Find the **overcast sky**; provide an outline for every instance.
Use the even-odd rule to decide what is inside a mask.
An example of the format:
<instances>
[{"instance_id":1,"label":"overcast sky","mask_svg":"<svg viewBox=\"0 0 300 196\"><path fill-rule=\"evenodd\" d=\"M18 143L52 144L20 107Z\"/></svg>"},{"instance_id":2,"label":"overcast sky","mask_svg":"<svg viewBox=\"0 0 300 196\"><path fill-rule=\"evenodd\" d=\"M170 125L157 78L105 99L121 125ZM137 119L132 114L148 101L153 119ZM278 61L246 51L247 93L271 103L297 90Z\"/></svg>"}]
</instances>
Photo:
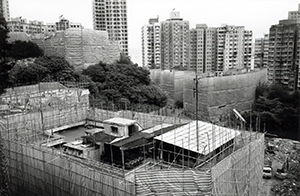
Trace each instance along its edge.
<instances>
[{"instance_id":1,"label":"overcast sky","mask_svg":"<svg viewBox=\"0 0 300 196\"><path fill-rule=\"evenodd\" d=\"M174 9L180 12L180 16L186 20L190 21L190 28L194 28L196 24L204 23L211 27L218 27L224 24L239 26L245 26L245 30L253 30L253 40L267 34L271 25L278 24L279 20L287 19L288 15L288 11L297 11L300 0L127 0L127 4L129 43L129 51L132 61L141 65L141 27L148 22L149 18L154 18L158 16L160 21L164 21L169 17L169 13ZM61 14L71 22L79 22L86 28L93 29L92 14L92 0L9 0L10 14L11 17L17 17L21 16L30 20L36 20L43 21L44 24L57 22Z\"/></svg>"}]
</instances>

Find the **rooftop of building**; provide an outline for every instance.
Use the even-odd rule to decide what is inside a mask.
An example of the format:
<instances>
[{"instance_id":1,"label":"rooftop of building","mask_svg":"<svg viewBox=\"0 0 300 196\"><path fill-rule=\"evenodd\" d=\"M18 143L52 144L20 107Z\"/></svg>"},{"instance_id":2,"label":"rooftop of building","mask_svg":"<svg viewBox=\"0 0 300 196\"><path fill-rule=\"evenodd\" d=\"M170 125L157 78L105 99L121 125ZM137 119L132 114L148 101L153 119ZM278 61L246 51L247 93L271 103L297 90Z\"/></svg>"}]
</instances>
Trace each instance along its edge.
<instances>
[{"instance_id":1,"label":"rooftop of building","mask_svg":"<svg viewBox=\"0 0 300 196\"><path fill-rule=\"evenodd\" d=\"M103 121L104 123L115 124L123 126L130 125L137 123L137 121L135 120L128 119L116 117L114 118L108 119Z\"/></svg>"},{"instance_id":2,"label":"rooftop of building","mask_svg":"<svg viewBox=\"0 0 300 196\"><path fill-rule=\"evenodd\" d=\"M177 146L181 148L205 155L207 155L226 143L238 136L240 132L236 130L223 127L200 121L198 121L198 131L197 128L197 121L193 121L189 123L171 130L161 135L155 137L155 139ZM197 141L197 135L199 139Z\"/></svg>"}]
</instances>

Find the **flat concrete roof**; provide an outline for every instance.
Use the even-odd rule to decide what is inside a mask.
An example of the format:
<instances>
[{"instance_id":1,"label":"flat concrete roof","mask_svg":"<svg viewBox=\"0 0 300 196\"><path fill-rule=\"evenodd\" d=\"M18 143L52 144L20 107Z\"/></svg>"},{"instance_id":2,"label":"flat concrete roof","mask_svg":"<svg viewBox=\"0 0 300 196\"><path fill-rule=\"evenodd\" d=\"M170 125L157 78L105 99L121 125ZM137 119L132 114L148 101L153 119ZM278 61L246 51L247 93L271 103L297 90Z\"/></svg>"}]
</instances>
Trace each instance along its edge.
<instances>
[{"instance_id":1,"label":"flat concrete roof","mask_svg":"<svg viewBox=\"0 0 300 196\"><path fill-rule=\"evenodd\" d=\"M137 123L137 122L138 121L129 119L116 117L114 118L108 119L103 121L104 123L115 124L123 126L130 125Z\"/></svg>"}]
</instances>

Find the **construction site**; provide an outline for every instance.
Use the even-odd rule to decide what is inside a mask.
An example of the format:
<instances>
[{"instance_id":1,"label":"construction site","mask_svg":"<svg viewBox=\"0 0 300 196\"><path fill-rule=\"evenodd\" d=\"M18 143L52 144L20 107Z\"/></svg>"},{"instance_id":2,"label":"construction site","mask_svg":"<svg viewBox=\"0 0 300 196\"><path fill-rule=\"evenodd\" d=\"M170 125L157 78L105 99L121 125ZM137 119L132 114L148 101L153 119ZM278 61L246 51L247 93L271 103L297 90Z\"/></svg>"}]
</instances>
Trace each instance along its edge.
<instances>
[{"instance_id":1,"label":"construction site","mask_svg":"<svg viewBox=\"0 0 300 196\"><path fill-rule=\"evenodd\" d=\"M262 170L264 162L264 134L257 130L245 131L242 123L238 126L229 128L198 120L192 120L127 110L117 111L99 109L91 106L87 85L66 83L51 82L8 89L0 97L0 151L4 156L0 161L7 185L6 189L1 189L2 193L12 195L101 195L105 196L138 195L161 195L241 196L260 195L262 182Z\"/></svg>"}]
</instances>

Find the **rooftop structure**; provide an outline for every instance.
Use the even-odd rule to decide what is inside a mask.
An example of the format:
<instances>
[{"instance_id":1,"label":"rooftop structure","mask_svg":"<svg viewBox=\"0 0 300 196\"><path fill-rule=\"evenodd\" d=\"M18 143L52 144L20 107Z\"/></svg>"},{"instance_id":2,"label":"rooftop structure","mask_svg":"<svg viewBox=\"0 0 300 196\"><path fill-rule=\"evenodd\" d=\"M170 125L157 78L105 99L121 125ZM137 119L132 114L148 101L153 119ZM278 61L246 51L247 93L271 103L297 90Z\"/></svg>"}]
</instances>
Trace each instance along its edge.
<instances>
[{"instance_id":1,"label":"rooftop structure","mask_svg":"<svg viewBox=\"0 0 300 196\"><path fill-rule=\"evenodd\" d=\"M165 143L171 144L178 147L204 155L208 155L218 148L231 141L236 137L240 135L240 132L236 130L218 126L213 124L200 121L198 123L199 128L197 131L196 125L197 121L192 121L192 122L180 127L174 129L170 131L159 136L156 136L155 139L159 140ZM197 141L199 146L199 150L197 150ZM199 136L197 140L197 135ZM197 133L198 130L198 135Z\"/></svg>"},{"instance_id":2,"label":"rooftop structure","mask_svg":"<svg viewBox=\"0 0 300 196\"><path fill-rule=\"evenodd\" d=\"M288 14L288 19L291 20L295 20L298 24L300 21L300 3L298 6L298 10L296 11L289 11Z\"/></svg>"},{"instance_id":3,"label":"rooftop structure","mask_svg":"<svg viewBox=\"0 0 300 196\"><path fill-rule=\"evenodd\" d=\"M103 125L105 130L105 133L108 134L118 137L128 137L142 130L143 129L141 125L135 120L126 119L124 118L113 118L111 119L110 119L103 121Z\"/></svg>"}]
</instances>

